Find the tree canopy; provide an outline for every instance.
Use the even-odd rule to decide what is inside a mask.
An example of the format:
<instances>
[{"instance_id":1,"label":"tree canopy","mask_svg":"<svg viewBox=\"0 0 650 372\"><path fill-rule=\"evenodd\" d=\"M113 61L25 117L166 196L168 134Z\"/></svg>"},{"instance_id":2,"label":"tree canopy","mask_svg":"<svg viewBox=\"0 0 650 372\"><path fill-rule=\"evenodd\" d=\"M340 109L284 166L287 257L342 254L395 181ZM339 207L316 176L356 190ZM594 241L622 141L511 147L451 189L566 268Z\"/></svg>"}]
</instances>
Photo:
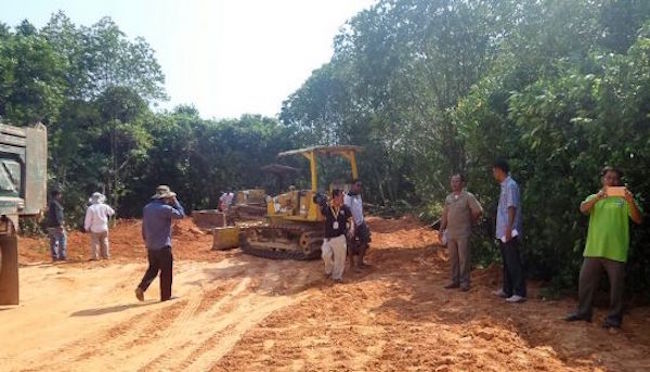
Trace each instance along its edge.
<instances>
[{"instance_id":1,"label":"tree canopy","mask_svg":"<svg viewBox=\"0 0 650 372\"><path fill-rule=\"evenodd\" d=\"M609 164L625 169L625 181L646 212L649 207L650 108L648 104L650 2L640 1L579 0L575 1L441 0L384 0L350 20L335 41L336 51L330 62L319 69L282 106L281 121L296 127L311 138L324 138L333 143L353 141L370 148L361 165L371 199L378 202L426 206L435 214L449 188L449 176L457 171L467 174L470 188L486 206L488 220L478 242L480 258L494 259L491 233L498 190L489 170L495 158L508 158L523 191L524 226L526 231L525 254L530 273L564 286L575 282L584 245L587 219L577 211L581 200L600 189L599 168ZM647 288L649 255L642 248L650 233L647 224L634 228L629 271L636 288Z\"/></svg>"}]
</instances>

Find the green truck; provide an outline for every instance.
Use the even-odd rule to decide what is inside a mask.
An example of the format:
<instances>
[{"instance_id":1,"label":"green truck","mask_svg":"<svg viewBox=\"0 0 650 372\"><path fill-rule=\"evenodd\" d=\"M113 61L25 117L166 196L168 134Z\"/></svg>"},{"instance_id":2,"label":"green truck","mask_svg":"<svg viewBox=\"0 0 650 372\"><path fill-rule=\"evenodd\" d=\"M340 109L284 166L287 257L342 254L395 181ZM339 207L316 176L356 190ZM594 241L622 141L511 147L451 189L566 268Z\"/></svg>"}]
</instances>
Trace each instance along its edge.
<instances>
[{"instance_id":1,"label":"green truck","mask_svg":"<svg viewBox=\"0 0 650 372\"><path fill-rule=\"evenodd\" d=\"M45 125L39 124L29 127L18 127L0 124L0 300L0 305L18 305L19 299L18 253L17 235L19 228L19 220L23 218L32 218L37 219L43 215L47 205L47 131Z\"/></svg>"}]
</instances>

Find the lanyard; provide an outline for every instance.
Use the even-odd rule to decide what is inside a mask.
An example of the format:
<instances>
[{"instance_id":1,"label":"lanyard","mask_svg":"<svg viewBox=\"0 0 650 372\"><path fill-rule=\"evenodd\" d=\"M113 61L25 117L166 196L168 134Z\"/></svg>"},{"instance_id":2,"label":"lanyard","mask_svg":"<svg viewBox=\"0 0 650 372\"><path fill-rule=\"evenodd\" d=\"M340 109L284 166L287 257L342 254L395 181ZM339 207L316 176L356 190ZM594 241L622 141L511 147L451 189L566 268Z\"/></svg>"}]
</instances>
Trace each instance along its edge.
<instances>
[{"instance_id":1,"label":"lanyard","mask_svg":"<svg viewBox=\"0 0 650 372\"><path fill-rule=\"evenodd\" d=\"M340 211L340 207L337 209L332 206L330 206L330 209L333 215L333 218L336 219L337 219Z\"/></svg>"}]
</instances>

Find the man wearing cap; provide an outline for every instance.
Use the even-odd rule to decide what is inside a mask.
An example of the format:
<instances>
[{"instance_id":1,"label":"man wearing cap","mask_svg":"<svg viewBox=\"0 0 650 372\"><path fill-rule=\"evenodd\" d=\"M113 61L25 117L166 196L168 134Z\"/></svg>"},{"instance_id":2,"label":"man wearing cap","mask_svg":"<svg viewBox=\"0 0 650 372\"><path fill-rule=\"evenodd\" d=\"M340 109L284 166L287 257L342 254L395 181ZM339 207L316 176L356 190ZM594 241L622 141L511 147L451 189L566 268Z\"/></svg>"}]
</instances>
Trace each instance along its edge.
<instances>
[{"instance_id":1,"label":"man wearing cap","mask_svg":"<svg viewBox=\"0 0 650 372\"><path fill-rule=\"evenodd\" d=\"M171 219L182 219L185 215L184 210L176 197L176 193L172 192L168 186L162 185L157 187L156 194L152 196L151 200L143 209L142 235L147 249L149 266L135 292L138 300L144 301L144 293L160 271L160 287L161 301L166 301L171 299L172 269L173 257L171 251Z\"/></svg>"},{"instance_id":2,"label":"man wearing cap","mask_svg":"<svg viewBox=\"0 0 650 372\"><path fill-rule=\"evenodd\" d=\"M109 256L108 223L108 219L116 213L109 205L105 204L105 196L98 192L94 192L89 200L90 206L88 207L85 215L84 226L85 231L91 234L91 260L97 260L99 257L99 248L101 245L101 257L108 260Z\"/></svg>"}]
</instances>

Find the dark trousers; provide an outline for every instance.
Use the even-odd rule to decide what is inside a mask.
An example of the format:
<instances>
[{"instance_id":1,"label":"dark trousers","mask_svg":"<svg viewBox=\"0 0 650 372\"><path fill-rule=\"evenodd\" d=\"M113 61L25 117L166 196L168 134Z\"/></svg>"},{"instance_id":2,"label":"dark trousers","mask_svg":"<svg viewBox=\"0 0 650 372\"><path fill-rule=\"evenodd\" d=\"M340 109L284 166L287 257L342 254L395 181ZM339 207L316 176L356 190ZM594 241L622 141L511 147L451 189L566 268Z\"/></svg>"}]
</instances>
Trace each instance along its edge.
<instances>
[{"instance_id":1,"label":"dark trousers","mask_svg":"<svg viewBox=\"0 0 650 372\"><path fill-rule=\"evenodd\" d=\"M172 273L173 257L171 251L171 247L167 246L159 250L148 250L148 260L149 266L138 286L143 292L146 291L149 286L158 274L160 271L160 287L161 301L165 301L171 299Z\"/></svg>"},{"instance_id":2,"label":"dark trousers","mask_svg":"<svg viewBox=\"0 0 650 372\"><path fill-rule=\"evenodd\" d=\"M526 286L519 247L520 245L519 238L512 238L511 240L505 243L499 241L500 250L502 255L503 263L503 290L507 296L518 295L522 297L526 297Z\"/></svg>"},{"instance_id":3,"label":"dark trousers","mask_svg":"<svg viewBox=\"0 0 650 372\"><path fill-rule=\"evenodd\" d=\"M350 253L354 255L359 255L362 260L369 247L369 243L371 239L370 235L370 231L368 227L364 221L362 224L355 226L355 235L352 242L352 248Z\"/></svg>"},{"instance_id":4,"label":"dark trousers","mask_svg":"<svg viewBox=\"0 0 650 372\"><path fill-rule=\"evenodd\" d=\"M609 313L607 317L607 322L611 324L620 326L622 321L623 305L624 279L625 267L624 263L603 258L599 258L585 257L580 273L579 284L579 305L577 315L587 318L591 318L592 314L592 304L594 293L599 284L603 269L607 273L610 284L610 304Z\"/></svg>"}]
</instances>

